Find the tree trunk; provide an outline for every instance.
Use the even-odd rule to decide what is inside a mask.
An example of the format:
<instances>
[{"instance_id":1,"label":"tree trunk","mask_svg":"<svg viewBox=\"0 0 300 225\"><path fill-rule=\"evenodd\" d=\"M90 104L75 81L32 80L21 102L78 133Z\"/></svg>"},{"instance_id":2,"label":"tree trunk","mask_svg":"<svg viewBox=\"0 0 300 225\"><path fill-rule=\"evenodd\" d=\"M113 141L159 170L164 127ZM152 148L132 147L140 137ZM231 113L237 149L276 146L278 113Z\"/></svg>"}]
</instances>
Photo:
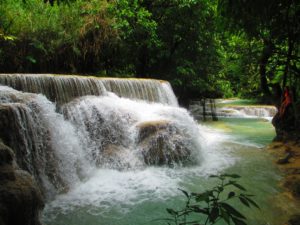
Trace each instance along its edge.
<instances>
[{"instance_id":1,"label":"tree trunk","mask_svg":"<svg viewBox=\"0 0 300 225\"><path fill-rule=\"evenodd\" d=\"M268 62L269 58L272 56L274 48L274 46L271 41L267 40L264 40L264 46L259 62L259 69L260 75L261 89L264 95L265 100L270 101L272 97L269 87L267 79L267 74L266 69Z\"/></svg>"}]
</instances>

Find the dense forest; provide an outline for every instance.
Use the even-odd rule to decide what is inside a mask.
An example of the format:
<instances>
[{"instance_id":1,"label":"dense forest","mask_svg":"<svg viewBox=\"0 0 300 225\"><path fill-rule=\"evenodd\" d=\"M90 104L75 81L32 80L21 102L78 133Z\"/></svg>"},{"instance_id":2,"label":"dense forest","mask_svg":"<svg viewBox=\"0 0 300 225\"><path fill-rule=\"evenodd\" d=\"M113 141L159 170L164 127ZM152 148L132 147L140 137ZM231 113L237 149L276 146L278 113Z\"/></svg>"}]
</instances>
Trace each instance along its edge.
<instances>
[{"instance_id":1,"label":"dense forest","mask_svg":"<svg viewBox=\"0 0 300 225\"><path fill-rule=\"evenodd\" d=\"M170 81L181 102L191 98L208 97L230 97L234 96L256 98L266 103L278 103L284 86L290 86L293 91L295 102L299 93L300 75L300 57L299 53L300 31L300 2L296 0L150 0L43 0L2 0L0 4L0 73L49 73L72 74L92 74L97 76L158 78Z\"/></svg>"}]
</instances>

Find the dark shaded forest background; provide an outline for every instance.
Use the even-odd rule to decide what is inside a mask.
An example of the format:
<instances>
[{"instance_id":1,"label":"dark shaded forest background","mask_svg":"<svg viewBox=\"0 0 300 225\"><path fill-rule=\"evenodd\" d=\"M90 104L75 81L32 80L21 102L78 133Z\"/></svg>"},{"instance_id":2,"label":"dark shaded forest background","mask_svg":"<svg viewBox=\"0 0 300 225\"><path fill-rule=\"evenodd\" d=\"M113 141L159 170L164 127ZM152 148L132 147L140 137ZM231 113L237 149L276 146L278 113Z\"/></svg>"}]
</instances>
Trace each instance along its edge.
<instances>
[{"instance_id":1,"label":"dark shaded forest background","mask_svg":"<svg viewBox=\"0 0 300 225\"><path fill-rule=\"evenodd\" d=\"M89 75L119 77L139 77L163 79L170 81L180 101L185 102L190 98L213 97L240 97L255 98L265 103L279 104L281 94L284 87L289 86L293 90L294 100L298 101L300 78L300 57L299 53L300 29L300 1L294 0L128 0L0 0L0 73L49 73Z\"/></svg>"}]
</instances>

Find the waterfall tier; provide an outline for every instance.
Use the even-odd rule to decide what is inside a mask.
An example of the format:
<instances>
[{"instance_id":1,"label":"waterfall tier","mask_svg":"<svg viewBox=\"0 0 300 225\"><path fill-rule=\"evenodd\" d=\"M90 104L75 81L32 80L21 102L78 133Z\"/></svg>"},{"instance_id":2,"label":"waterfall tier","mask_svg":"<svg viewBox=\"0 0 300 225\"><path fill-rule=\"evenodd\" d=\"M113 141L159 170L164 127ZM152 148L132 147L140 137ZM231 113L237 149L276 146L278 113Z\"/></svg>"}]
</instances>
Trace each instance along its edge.
<instances>
[{"instance_id":1,"label":"waterfall tier","mask_svg":"<svg viewBox=\"0 0 300 225\"><path fill-rule=\"evenodd\" d=\"M26 92L37 93L41 93L47 97L48 99L61 105L70 101L77 97L89 95L95 95L97 96L104 95L108 92L112 92L121 97L144 100L150 102L155 102L174 106L178 106L177 100L169 83L161 80L145 79L133 79L111 78L102 78L78 76L64 75L36 74L0 74L0 84L9 86L17 90Z\"/></svg>"},{"instance_id":2,"label":"waterfall tier","mask_svg":"<svg viewBox=\"0 0 300 225\"><path fill-rule=\"evenodd\" d=\"M275 116L275 115L277 112L277 110L275 106L231 106L229 107L223 107L218 109L217 112L219 116L236 117L250 117L269 118Z\"/></svg>"},{"instance_id":3,"label":"waterfall tier","mask_svg":"<svg viewBox=\"0 0 300 225\"><path fill-rule=\"evenodd\" d=\"M0 83L13 86L9 87L0 85L0 138L7 145L13 149L19 166L33 175L48 198L52 197L59 193L72 189L79 183L90 178L95 170L102 169L133 170L144 168L152 165L179 166L191 164L203 163L202 152L204 140L201 129L185 109L177 107L176 99L169 83L155 80L119 79L108 78L102 79L45 75L8 75L1 74Z\"/></svg>"},{"instance_id":4,"label":"waterfall tier","mask_svg":"<svg viewBox=\"0 0 300 225\"><path fill-rule=\"evenodd\" d=\"M189 110L196 119L201 120L209 119L216 120L216 118L221 117L250 118L250 117L257 118L265 118L269 119L275 116L277 110L275 106L265 105L222 105L218 100L215 104L215 101L211 99L206 99L208 100L202 99L204 100L192 101L189 106Z\"/></svg>"}]
</instances>

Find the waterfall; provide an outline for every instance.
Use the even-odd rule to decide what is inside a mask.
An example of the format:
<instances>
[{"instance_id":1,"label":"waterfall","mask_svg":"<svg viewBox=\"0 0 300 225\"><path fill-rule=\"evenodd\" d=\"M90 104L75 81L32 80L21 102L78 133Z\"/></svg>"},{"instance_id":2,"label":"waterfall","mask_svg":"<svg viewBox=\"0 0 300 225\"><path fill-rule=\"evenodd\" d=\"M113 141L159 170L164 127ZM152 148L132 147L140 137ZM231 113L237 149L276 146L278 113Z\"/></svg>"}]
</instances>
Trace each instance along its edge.
<instances>
[{"instance_id":1,"label":"waterfall","mask_svg":"<svg viewBox=\"0 0 300 225\"><path fill-rule=\"evenodd\" d=\"M0 74L0 84L9 86L17 90L34 93L41 93L53 102L55 102L60 105L68 102L77 97L92 95L100 96L108 92L112 92L119 96L133 99L137 99L171 105L178 106L177 100L169 83L164 81L149 79L133 79L111 78L101 78L60 75L40 74Z\"/></svg>"},{"instance_id":2,"label":"waterfall","mask_svg":"<svg viewBox=\"0 0 300 225\"><path fill-rule=\"evenodd\" d=\"M228 107L223 107L218 109L217 112L218 116L233 117L249 117L268 118L272 118L277 112L277 110L275 106L232 106Z\"/></svg>"},{"instance_id":3,"label":"waterfall","mask_svg":"<svg viewBox=\"0 0 300 225\"><path fill-rule=\"evenodd\" d=\"M0 138L14 150L18 165L32 174L36 179L47 197L51 198L57 194L70 190L93 174L96 169L132 170L141 169L151 166L165 166L174 167L202 163L204 158L201 151L205 142L200 128L185 109L177 107L177 102L169 83L155 80L119 79L106 78L102 79L46 75L2 75L0 77L0 83L10 86L0 86Z\"/></svg>"},{"instance_id":4,"label":"waterfall","mask_svg":"<svg viewBox=\"0 0 300 225\"><path fill-rule=\"evenodd\" d=\"M213 120L217 120L218 117L224 117L247 118L264 118L270 120L274 117L277 112L276 106L264 105L225 105L229 103L234 102L234 100L223 100L217 99L215 104L215 100L209 99L209 101L203 100L195 100L190 102L189 109L192 115L198 120L204 120L208 119Z\"/></svg>"},{"instance_id":5,"label":"waterfall","mask_svg":"<svg viewBox=\"0 0 300 225\"><path fill-rule=\"evenodd\" d=\"M75 130L70 122L64 120L62 115L55 112L55 105L42 95L23 93L7 87L0 86L0 115L1 119L0 128L5 133L1 133L1 137L15 152L17 162L20 167L28 171L35 177L47 196L52 196L59 192L65 191L72 185L80 180L80 175L84 176L90 168L85 158L84 147L78 140L75 135Z\"/></svg>"}]
</instances>

